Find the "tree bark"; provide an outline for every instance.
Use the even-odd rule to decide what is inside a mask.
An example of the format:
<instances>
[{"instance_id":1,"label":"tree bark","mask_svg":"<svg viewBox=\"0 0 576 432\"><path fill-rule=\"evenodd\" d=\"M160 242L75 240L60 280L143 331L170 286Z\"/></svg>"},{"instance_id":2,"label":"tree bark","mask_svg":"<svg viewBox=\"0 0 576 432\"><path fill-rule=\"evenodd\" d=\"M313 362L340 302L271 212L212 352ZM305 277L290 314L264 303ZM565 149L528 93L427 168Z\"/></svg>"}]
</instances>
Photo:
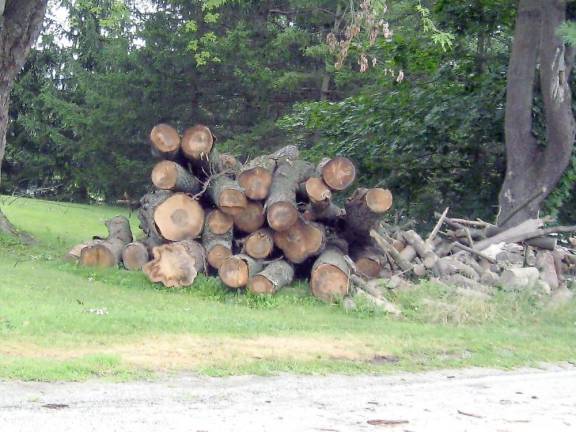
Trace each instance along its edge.
<instances>
[{"instance_id":1,"label":"tree bark","mask_svg":"<svg viewBox=\"0 0 576 432\"><path fill-rule=\"evenodd\" d=\"M3 14L0 14L0 179L1 177L1 166L4 158L9 117L9 105L10 93L17 75L20 71L33 44L39 35L46 9L47 0L7 0L4 4ZM14 236L17 232L0 210L0 231Z\"/></svg>"},{"instance_id":2,"label":"tree bark","mask_svg":"<svg viewBox=\"0 0 576 432\"><path fill-rule=\"evenodd\" d=\"M506 176L499 196L500 212L498 219L507 227L515 225L527 219L536 217L543 201L555 187L569 163L576 129L571 106L572 100L568 82L574 54L556 34L558 28L566 19L566 0L520 0L508 73L505 124L507 163ZM538 68L546 123L546 144L542 147L532 132L533 126L532 111ZM537 190L544 188L544 192L509 219L509 214Z\"/></svg>"},{"instance_id":3,"label":"tree bark","mask_svg":"<svg viewBox=\"0 0 576 432\"><path fill-rule=\"evenodd\" d=\"M274 294L281 288L290 284L294 277L294 269L292 265L286 261L280 260L272 263L263 270L251 278L249 282L248 289L255 294Z\"/></svg>"}]
</instances>

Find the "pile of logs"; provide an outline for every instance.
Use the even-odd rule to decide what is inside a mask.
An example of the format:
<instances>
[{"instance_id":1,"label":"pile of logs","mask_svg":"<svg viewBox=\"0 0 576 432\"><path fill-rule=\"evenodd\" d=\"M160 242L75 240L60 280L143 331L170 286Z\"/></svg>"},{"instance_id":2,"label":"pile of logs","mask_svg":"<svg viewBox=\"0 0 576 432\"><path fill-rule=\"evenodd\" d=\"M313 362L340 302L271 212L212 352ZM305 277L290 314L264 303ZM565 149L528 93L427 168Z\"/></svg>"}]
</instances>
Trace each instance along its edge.
<instances>
[{"instance_id":1,"label":"pile of logs","mask_svg":"<svg viewBox=\"0 0 576 432\"><path fill-rule=\"evenodd\" d=\"M208 127L198 124L181 134L168 124L158 124L150 133L152 153L158 160L152 170L151 179L154 189L139 200L138 216L144 237L134 242L127 218L116 217L106 223L110 235L77 246L68 253L82 265L105 267L122 265L129 270L142 270L151 281L174 287L192 285L198 273L217 274L223 283L231 289L245 288L254 293L274 293L292 282L295 277L309 279L311 292L319 299L329 302L358 293L377 304L387 305L377 283L383 283L389 288L403 286L418 278L433 278L437 281L481 293L488 293L504 279L508 286L516 286L528 277L530 283L542 282L551 290L559 286L566 268L576 265L576 258L569 250L558 248L551 232L569 231L570 227L543 229L544 220L531 220L510 229L502 229L485 222L448 218L448 209L441 215L434 230L424 239L412 230L405 230L383 223L383 216L392 206L392 192L382 188L356 188L340 207L335 196L352 186L356 177L355 165L345 157L326 158L316 165L300 158L298 148L292 145L241 163L232 155L220 153L215 145L215 138Z\"/></svg>"}]
</instances>

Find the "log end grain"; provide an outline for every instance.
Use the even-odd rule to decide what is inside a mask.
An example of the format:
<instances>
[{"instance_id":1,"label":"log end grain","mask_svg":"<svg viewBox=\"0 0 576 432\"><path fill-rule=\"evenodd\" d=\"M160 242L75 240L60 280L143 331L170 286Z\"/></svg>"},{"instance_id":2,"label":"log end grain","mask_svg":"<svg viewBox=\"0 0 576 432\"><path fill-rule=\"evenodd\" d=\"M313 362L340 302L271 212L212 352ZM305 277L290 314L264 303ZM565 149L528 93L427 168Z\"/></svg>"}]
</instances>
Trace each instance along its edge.
<instances>
[{"instance_id":1,"label":"log end grain","mask_svg":"<svg viewBox=\"0 0 576 432\"><path fill-rule=\"evenodd\" d=\"M200 160L211 152L214 142L214 138L209 128L203 125L194 125L196 126L186 129L181 143L182 150L186 157L192 160Z\"/></svg>"}]
</instances>

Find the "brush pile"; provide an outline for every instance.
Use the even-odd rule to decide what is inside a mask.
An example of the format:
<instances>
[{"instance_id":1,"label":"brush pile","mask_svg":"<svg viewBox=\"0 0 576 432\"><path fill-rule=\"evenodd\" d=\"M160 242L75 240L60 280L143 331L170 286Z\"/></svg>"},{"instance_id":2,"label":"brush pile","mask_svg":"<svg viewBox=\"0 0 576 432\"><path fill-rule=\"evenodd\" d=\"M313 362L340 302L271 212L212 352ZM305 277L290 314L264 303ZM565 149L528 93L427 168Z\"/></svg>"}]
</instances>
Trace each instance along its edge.
<instances>
[{"instance_id":1,"label":"brush pile","mask_svg":"<svg viewBox=\"0 0 576 432\"><path fill-rule=\"evenodd\" d=\"M434 230L424 239L413 230L406 230L383 222L383 217L392 206L393 194L384 188L356 188L340 207L336 196L351 187L356 177L355 165L345 157L325 159L316 165L301 159L298 148L292 145L242 163L233 156L219 152L209 127L197 125L186 130L182 136L171 126L159 123L150 133L152 153L158 160L152 170L151 179L154 189L139 200L138 218L145 237L134 242L127 218L117 217L106 222L110 236L78 245L68 253L82 265L104 267L123 265L127 270L142 270L151 281L174 287L192 285L198 273L215 274L231 289L245 288L255 293L274 293L297 278L308 279L313 296L328 302L357 294L396 313L394 307L385 301L381 287L400 288L419 278L432 279L481 296L490 295L495 286L520 287L537 285L548 293L562 285L564 275L576 265L576 257L570 249L558 247L552 233L573 231L573 227L542 228L546 220L529 220L515 227L504 229L485 222L448 218L448 209L441 215Z\"/></svg>"}]
</instances>

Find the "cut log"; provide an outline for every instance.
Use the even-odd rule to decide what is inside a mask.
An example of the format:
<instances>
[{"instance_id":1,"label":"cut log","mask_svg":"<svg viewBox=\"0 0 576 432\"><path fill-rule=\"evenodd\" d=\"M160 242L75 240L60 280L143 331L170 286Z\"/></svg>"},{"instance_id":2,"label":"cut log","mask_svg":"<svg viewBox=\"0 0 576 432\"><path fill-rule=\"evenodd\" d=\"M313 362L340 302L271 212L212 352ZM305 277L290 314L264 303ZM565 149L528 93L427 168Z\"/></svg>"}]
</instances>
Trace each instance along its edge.
<instances>
[{"instance_id":1,"label":"cut log","mask_svg":"<svg viewBox=\"0 0 576 432\"><path fill-rule=\"evenodd\" d=\"M126 244L132 242L133 238L128 219L123 216L117 216L110 219L105 222L108 232L108 237L104 239L96 239L81 249L79 259L79 264L84 266L105 268L117 266L121 258L122 250Z\"/></svg>"},{"instance_id":2,"label":"cut log","mask_svg":"<svg viewBox=\"0 0 576 432\"><path fill-rule=\"evenodd\" d=\"M319 166L319 170L326 185L333 190L337 191L341 191L349 187L354 182L356 175L356 170L352 161L344 157L337 157L327 161L322 161Z\"/></svg>"},{"instance_id":3,"label":"cut log","mask_svg":"<svg viewBox=\"0 0 576 432\"><path fill-rule=\"evenodd\" d=\"M408 231L404 232L403 236L408 243L413 247L422 260L423 265L428 269L433 268L439 258L433 250L429 243L426 243L413 229Z\"/></svg>"},{"instance_id":4,"label":"cut log","mask_svg":"<svg viewBox=\"0 0 576 432\"><path fill-rule=\"evenodd\" d=\"M164 190L157 190L146 194L140 199L140 205L138 213L138 218L140 222L140 228L153 243L162 244L165 240L160 233L154 220L154 209L172 195L172 192Z\"/></svg>"},{"instance_id":5,"label":"cut log","mask_svg":"<svg viewBox=\"0 0 576 432\"><path fill-rule=\"evenodd\" d=\"M225 213L233 216L238 214L246 208L247 204L247 200L243 190L239 185L237 181L231 179L223 175L219 175L212 179L208 187L208 192L214 204Z\"/></svg>"},{"instance_id":6,"label":"cut log","mask_svg":"<svg viewBox=\"0 0 576 432\"><path fill-rule=\"evenodd\" d=\"M300 219L287 230L274 233L274 242L283 253L287 259L293 263L300 264L310 257L317 255L322 251L326 243L326 235L324 227L318 223L308 222Z\"/></svg>"},{"instance_id":7,"label":"cut log","mask_svg":"<svg viewBox=\"0 0 576 432\"><path fill-rule=\"evenodd\" d=\"M218 273L221 280L227 286L235 289L245 287L248 283L251 277L257 274L262 268L262 263L253 259L246 255L233 255L224 260L219 269Z\"/></svg>"},{"instance_id":8,"label":"cut log","mask_svg":"<svg viewBox=\"0 0 576 432\"><path fill-rule=\"evenodd\" d=\"M323 301L328 302L338 301L344 298L349 292L351 268L349 262L342 251L338 248L331 245L318 257L313 266L311 273L310 287L312 292L315 297Z\"/></svg>"},{"instance_id":9,"label":"cut log","mask_svg":"<svg viewBox=\"0 0 576 432\"><path fill-rule=\"evenodd\" d=\"M234 221L233 217L225 213L218 209L213 209L206 217L206 230L215 235L220 235L228 233L232 229Z\"/></svg>"},{"instance_id":10,"label":"cut log","mask_svg":"<svg viewBox=\"0 0 576 432\"><path fill-rule=\"evenodd\" d=\"M210 154L212 150L214 142L214 138L209 128L203 125L196 125L193 127L186 129L183 136L181 145L182 151L186 157L192 161L198 161Z\"/></svg>"},{"instance_id":11,"label":"cut log","mask_svg":"<svg viewBox=\"0 0 576 432\"><path fill-rule=\"evenodd\" d=\"M119 264L125 243L118 239L112 239L90 244L82 249L80 255L79 264L83 266L103 268L114 267Z\"/></svg>"},{"instance_id":12,"label":"cut log","mask_svg":"<svg viewBox=\"0 0 576 432\"><path fill-rule=\"evenodd\" d=\"M157 124L152 130L150 134L152 153L154 157L170 159L176 157L180 149L181 143L180 137L176 129L169 125L165 124Z\"/></svg>"},{"instance_id":13,"label":"cut log","mask_svg":"<svg viewBox=\"0 0 576 432\"><path fill-rule=\"evenodd\" d=\"M219 210L215 209L210 212L206 218L205 225L202 236L202 243L206 251L208 264L213 268L217 270L225 259L232 255L233 225L232 218Z\"/></svg>"},{"instance_id":14,"label":"cut log","mask_svg":"<svg viewBox=\"0 0 576 432\"><path fill-rule=\"evenodd\" d=\"M375 240L376 244L382 251L390 256L396 265L404 272L411 272L414 266L408 261L382 236L375 230L370 230L370 236Z\"/></svg>"},{"instance_id":15,"label":"cut log","mask_svg":"<svg viewBox=\"0 0 576 432\"><path fill-rule=\"evenodd\" d=\"M313 204L317 209L323 208L329 205L332 195L330 188L325 184L322 178L318 177L311 177L304 182L299 187L301 194L306 196L312 205Z\"/></svg>"},{"instance_id":16,"label":"cut log","mask_svg":"<svg viewBox=\"0 0 576 432\"><path fill-rule=\"evenodd\" d=\"M244 252L248 255L255 259L264 259L270 256L274 249L274 234L272 230L268 228L264 228L251 233L244 242Z\"/></svg>"},{"instance_id":17,"label":"cut log","mask_svg":"<svg viewBox=\"0 0 576 432\"><path fill-rule=\"evenodd\" d=\"M546 251L538 251L536 258L536 268L539 270L541 279L548 284L551 290L556 290L559 286L559 278L556 270L556 266L554 256L552 252Z\"/></svg>"},{"instance_id":18,"label":"cut log","mask_svg":"<svg viewBox=\"0 0 576 432\"><path fill-rule=\"evenodd\" d=\"M280 260L272 263L267 266L260 272L252 277L249 282L248 288L252 293L259 294L273 294L283 287L289 285L292 281L294 277L294 269L292 265L286 261Z\"/></svg>"},{"instance_id":19,"label":"cut log","mask_svg":"<svg viewBox=\"0 0 576 432\"><path fill-rule=\"evenodd\" d=\"M526 267L524 268L511 268L504 271L501 275L500 280L500 284L504 290L520 290L534 287L538 282L540 274L537 268L533 267Z\"/></svg>"},{"instance_id":20,"label":"cut log","mask_svg":"<svg viewBox=\"0 0 576 432\"><path fill-rule=\"evenodd\" d=\"M198 273L205 270L205 252L202 245L192 240L182 240L182 241L171 243L153 248L153 260L143 266L143 271L152 282L160 282L167 287L180 287L192 285Z\"/></svg>"},{"instance_id":21,"label":"cut log","mask_svg":"<svg viewBox=\"0 0 576 432\"><path fill-rule=\"evenodd\" d=\"M108 231L108 235L106 240L114 239L118 239L125 243L129 243L133 241L133 237L130 226L130 222L126 217L122 216L116 216L104 222Z\"/></svg>"},{"instance_id":22,"label":"cut log","mask_svg":"<svg viewBox=\"0 0 576 432\"><path fill-rule=\"evenodd\" d=\"M329 202L327 206L314 204L309 204L305 209L303 215L306 220L311 221L317 221L332 225L336 224L340 220L344 218L346 214L346 210L337 206L333 203Z\"/></svg>"},{"instance_id":23,"label":"cut log","mask_svg":"<svg viewBox=\"0 0 576 432\"><path fill-rule=\"evenodd\" d=\"M270 227L276 231L283 231L288 229L298 221L298 209L296 205L296 190L299 184L307 180L314 172L314 167L309 163L301 160L296 161L284 160L279 163L274 175L268 198L266 202L267 220Z\"/></svg>"},{"instance_id":24,"label":"cut log","mask_svg":"<svg viewBox=\"0 0 576 432\"><path fill-rule=\"evenodd\" d=\"M434 268L434 272L440 277L442 277L458 273L463 275L470 279L476 281L480 281L480 276L474 268L451 257L443 257L438 260L435 264Z\"/></svg>"},{"instance_id":25,"label":"cut log","mask_svg":"<svg viewBox=\"0 0 576 432\"><path fill-rule=\"evenodd\" d=\"M153 222L157 228L158 232L163 238L173 241L196 238L201 234L204 222L204 211L201 205L197 201L182 193L176 193L171 195L153 208Z\"/></svg>"},{"instance_id":26,"label":"cut log","mask_svg":"<svg viewBox=\"0 0 576 432\"><path fill-rule=\"evenodd\" d=\"M544 233L539 235L537 234L530 237L526 237L527 233L529 235L539 228L543 225L543 221L539 219L529 219L516 226L512 227L482 241L478 242L474 245L474 249L478 251L485 249L491 245L503 242L509 243L513 243L526 240L528 238L536 237L546 234Z\"/></svg>"},{"instance_id":27,"label":"cut log","mask_svg":"<svg viewBox=\"0 0 576 432\"><path fill-rule=\"evenodd\" d=\"M300 154L296 146L290 145L280 149L273 154L257 157L249 161L241 168L237 179L240 185L244 190L247 197L253 200L262 200L267 198L272 183L274 171L279 160L296 160Z\"/></svg>"},{"instance_id":28,"label":"cut log","mask_svg":"<svg viewBox=\"0 0 576 432\"><path fill-rule=\"evenodd\" d=\"M134 271L140 271L144 265L150 261L150 256L147 248L145 244L141 242L133 242L124 246L122 253L122 261L124 266L127 270Z\"/></svg>"},{"instance_id":29,"label":"cut log","mask_svg":"<svg viewBox=\"0 0 576 432\"><path fill-rule=\"evenodd\" d=\"M234 226L240 231L247 233L253 233L263 226L266 218L263 206L260 202L252 201L248 201L245 208L233 216Z\"/></svg>"},{"instance_id":30,"label":"cut log","mask_svg":"<svg viewBox=\"0 0 576 432\"><path fill-rule=\"evenodd\" d=\"M367 189L359 187L347 201L346 206L346 228L348 237L354 239L369 240L370 229L374 229L384 214L391 208L393 199L390 190L379 188Z\"/></svg>"},{"instance_id":31,"label":"cut log","mask_svg":"<svg viewBox=\"0 0 576 432\"><path fill-rule=\"evenodd\" d=\"M151 175L152 183L159 189L170 190L178 192L196 193L201 190L201 185L198 179L190 174L186 169L176 162L170 161L161 161L154 166Z\"/></svg>"},{"instance_id":32,"label":"cut log","mask_svg":"<svg viewBox=\"0 0 576 432\"><path fill-rule=\"evenodd\" d=\"M386 259L378 249L372 246L362 246L360 247L352 248L351 256L354 261L357 272L362 276L368 279L374 279L380 276L380 274L383 269L386 262Z\"/></svg>"}]
</instances>

